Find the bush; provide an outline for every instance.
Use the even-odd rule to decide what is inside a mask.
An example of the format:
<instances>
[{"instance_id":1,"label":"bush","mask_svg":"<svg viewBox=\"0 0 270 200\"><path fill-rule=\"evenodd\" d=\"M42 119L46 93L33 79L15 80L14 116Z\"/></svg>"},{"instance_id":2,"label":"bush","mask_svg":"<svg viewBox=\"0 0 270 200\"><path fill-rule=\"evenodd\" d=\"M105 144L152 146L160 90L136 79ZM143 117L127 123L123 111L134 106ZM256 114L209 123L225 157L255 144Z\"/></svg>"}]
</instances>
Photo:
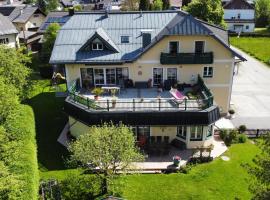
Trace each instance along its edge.
<instances>
[{"instance_id":1,"label":"bush","mask_svg":"<svg viewBox=\"0 0 270 200\"><path fill-rule=\"evenodd\" d=\"M245 125L240 125L238 129L239 133L242 133L246 131L247 129Z\"/></svg>"},{"instance_id":2,"label":"bush","mask_svg":"<svg viewBox=\"0 0 270 200\"><path fill-rule=\"evenodd\" d=\"M60 183L60 189L62 198L66 200L84 200L93 199L97 196L100 195L101 181L101 180L94 175L82 175L76 176L78 175L73 175L65 179L61 182Z\"/></svg>"},{"instance_id":3,"label":"bush","mask_svg":"<svg viewBox=\"0 0 270 200\"><path fill-rule=\"evenodd\" d=\"M1 160L5 163L13 177L16 177L19 181L17 185L13 184L9 185L9 193L15 193L16 199L37 199L38 190L39 182L39 178L37 156L36 144L35 135L35 126L34 115L32 109L28 106L24 105L20 105L17 109L13 110L11 114L7 118L4 124L5 132L1 137L5 137L6 142L2 152L1 153ZM0 184L4 184L0 180Z\"/></svg>"},{"instance_id":4,"label":"bush","mask_svg":"<svg viewBox=\"0 0 270 200\"><path fill-rule=\"evenodd\" d=\"M235 139L237 139L237 134L239 133L235 130L233 130L221 129L219 134L221 139L224 141L227 146L230 146L232 143L237 142L239 142Z\"/></svg>"},{"instance_id":5,"label":"bush","mask_svg":"<svg viewBox=\"0 0 270 200\"><path fill-rule=\"evenodd\" d=\"M222 140L224 140L226 138L228 130L226 129L222 129L219 131L219 135Z\"/></svg>"},{"instance_id":6,"label":"bush","mask_svg":"<svg viewBox=\"0 0 270 200\"><path fill-rule=\"evenodd\" d=\"M247 136L244 134L240 134L236 137L238 138L238 143L245 143L247 139Z\"/></svg>"},{"instance_id":7,"label":"bush","mask_svg":"<svg viewBox=\"0 0 270 200\"><path fill-rule=\"evenodd\" d=\"M213 161L213 157L193 157L189 159L188 162L190 164L197 164L206 163L212 161Z\"/></svg>"}]
</instances>

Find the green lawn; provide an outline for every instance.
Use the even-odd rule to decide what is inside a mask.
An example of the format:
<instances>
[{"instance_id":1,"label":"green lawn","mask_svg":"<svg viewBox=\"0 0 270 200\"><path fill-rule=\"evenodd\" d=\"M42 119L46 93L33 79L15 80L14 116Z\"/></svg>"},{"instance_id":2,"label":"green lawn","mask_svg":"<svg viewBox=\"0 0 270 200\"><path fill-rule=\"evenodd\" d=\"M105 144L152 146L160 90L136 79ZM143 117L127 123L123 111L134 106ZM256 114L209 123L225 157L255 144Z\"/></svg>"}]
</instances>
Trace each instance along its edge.
<instances>
[{"instance_id":1,"label":"green lawn","mask_svg":"<svg viewBox=\"0 0 270 200\"><path fill-rule=\"evenodd\" d=\"M236 37L231 37L230 40L231 44L236 47L241 49L251 55L265 63L269 65L270 67L270 37L242 37L238 38Z\"/></svg>"},{"instance_id":2,"label":"green lawn","mask_svg":"<svg viewBox=\"0 0 270 200\"><path fill-rule=\"evenodd\" d=\"M183 174L179 173L175 174L130 175L123 178L121 185L126 185L122 188L118 188L115 192L122 194L121 196L129 200L145 200L159 200L157 199L164 200L194 199L199 200L220 199L218 200L227 199L225 200L234 199L250 199L251 195L248 190L249 182L249 176L246 171L242 166L242 164L251 162L251 161L259 151L256 145L251 144L249 140L246 144L234 144L226 154L232 159L229 161L225 161L218 159L210 163L195 166L188 174ZM64 170L62 171L41 172L40 175L42 179L55 178L61 180L70 175L71 174L79 174L81 171L73 170Z\"/></svg>"},{"instance_id":3,"label":"green lawn","mask_svg":"<svg viewBox=\"0 0 270 200\"><path fill-rule=\"evenodd\" d=\"M40 79L37 75L33 77L33 87L30 99L26 102L33 108L35 116L37 137L38 153L38 159L41 170L51 170L64 169L64 163L63 158L67 155L67 151L62 145L57 142L57 138L58 138L64 126L67 121L67 117L62 110L63 106L64 98L56 98L53 88L52 88L49 80Z\"/></svg>"}]
</instances>

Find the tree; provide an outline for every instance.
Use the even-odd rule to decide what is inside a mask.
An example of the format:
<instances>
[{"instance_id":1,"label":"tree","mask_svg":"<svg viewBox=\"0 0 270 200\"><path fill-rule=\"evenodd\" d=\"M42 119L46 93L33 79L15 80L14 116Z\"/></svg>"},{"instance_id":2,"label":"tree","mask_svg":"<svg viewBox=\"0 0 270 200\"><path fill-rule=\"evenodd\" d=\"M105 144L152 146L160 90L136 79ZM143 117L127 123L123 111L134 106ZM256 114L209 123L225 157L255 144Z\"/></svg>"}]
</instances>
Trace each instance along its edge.
<instances>
[{"instance_id":1,"label":"tree","mask_svg":"<svg viewBox=\"0 0 270 200\"><path fill-rule=\"evenodd\" d=\"M152 10L162 10L163 6L163 4L162 0L154 0L153 4L152 5Z\"/></svg>"},{"instance_id":2,"label":"tree","mask_svg":"<svg viewBox=\"0 0 270 200\"><path fill-rule=\"evenodd\" d=\"M37 0L37 3L39 7L43 12L48 13L51 11L57 10L57 9L59 6L59 1L57 0Z\"/></svg>"},{"instance_id":3,"label":"tree","mask_svg":"<svg viewBox=\"0 0 270 200\"><path fill-rule=\"evenodd\" d=\"M255 183L252 183L250 189L254 195L253 199L259 200L263 200L270 199L270 148L270 133L268 133L264 138L262 143L260 145L261 150L261 154L257 156L254 160L255 166L249 166L249 173L256 179Z\"/></svg>"},{"instance_id":4,"label":"tree","mask_svg":"<svg viewBox=\"0 0 270 200\"><path fill-rule=\"evenodd\" d=\"M221 0L194 0L182 9L188 12L193 16L205 21L210 22L208 23L219 25L225 27L225 23L223 18L224 12L222 5Z\"/></svg>"},{"instance_id":5,"label":"tree","mask_svg":"<svg viewBox=\"0 0 270 200\"><path fill-rule=\"evenodd\" d=\"M42 47L41 56L41 60L46 63L50 62L49 61L50 56L56 39L56 37L60 28L60 25L57 23L53 23L49 25L44 35L44 42Z\"/></svg>"},{"instance_id":6,"label":"tree","mask_svg":"<svg viewBox=\"0 0 270 200\"><path fill-rule=\"evenodd\" d=\"M108 185L109 181L113 178L118 170L124 172L129 168L131 168L131 163L134 162L143 160L143 156L139 152L135 145L135 140L132 131L127 127L121 124L119 126L115 126L112 124L106 124L106 123L101 126L92 126L88 132L78 137L76 141L72 143L69 147L69 151L71 152L71 160L81 163L83 167L87 167L91 169L99 169L101 173L96 173L102 180L102 189L103 193L108 193Z\"/></svg>"},{"instance_id":7,"label":"tree","mask_svg":"<svg viewBox=\"0 0 270 200\"><path fill-rule=\"evenodd\" d=\"M150 9L150 1L148 0L140 0L139 9L140 10L146 11Z\"/></svg>"},{"instance_id":8,"label":"tree","mask_svg":"<svg viewBox=\"0 0 270 200\"><path fill-rule=\"evenodd\" d=\"M265 27L269 25L270 25L270 0L256 0L255 5L255 10L256 26L259 27Z\"/></svg>"},{"instance_id":9,"label":"tree","mask_svg":"<svg viewBox=\"0 0 270 200\"><path fill-rule=\"evenodd\" d=\"M167 10L170 9L170 1L168 0L162 0L163 4L163 10Z\"/></svg>"},{"instance_id":10,"label":"tree","mask_svg":"<svg viewBox=\"0 0 270 200\"><path fill-rule=\"evenodd\" d=\"M18 95L23 99L25 96L26 91L25 90L29 82L28 83L28 78L30 74L30 70L27 66L31 61L30 55L24 53L24 49L18 49L18 50L1 45L0 46L0 76L2 79L1 81L8 87L10 86L14 92Z\"/></svg>"},{"instance_id":11,"label":"tree","mask_svg":"<svg viewBox=\"0 0 270 200\"><path fill-rule=\"evenodd\" d=\"M121 6L121 10L124 11L135 11L139 9L139 0L124 0Z\"/></svg>"}]
</instances>

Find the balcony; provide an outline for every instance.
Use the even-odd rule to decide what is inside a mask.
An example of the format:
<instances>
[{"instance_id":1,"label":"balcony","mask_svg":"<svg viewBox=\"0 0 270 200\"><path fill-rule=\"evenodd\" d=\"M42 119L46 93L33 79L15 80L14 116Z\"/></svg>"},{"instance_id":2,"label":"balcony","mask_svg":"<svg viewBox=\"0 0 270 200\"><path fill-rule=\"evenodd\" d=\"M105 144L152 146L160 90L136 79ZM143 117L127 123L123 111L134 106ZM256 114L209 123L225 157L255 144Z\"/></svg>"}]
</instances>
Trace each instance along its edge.
<instances>
[{"instance_id":1,"label":"balcony","mask_svg":"<svg viewBox=\"0 0 270 200\"><path fill-rule=\"evenodd\" d=\"M142 125L157 125L196 124L200 125L213 123L218 119L220 115L218 107L213 104L213 97L209 89L205 85L202 78L198 75L198 82L192 87L188 85L184 87L182 93L189 97L180 102L175 101L169 91L158 92L157 88L128 88L124 90L121 90L116 99L109 94L103 94L98 100L94 100L94 96L89 91L79 92L71 92L66 99L64 108L66 113L73 117L90 125L98 124L102 122L112 122L117 123L121 121L126 124L133 125L139 124ZM196 93L194 93L194 88L196 88Z\"/></svg>"},{"instance_id":2,"label":"balcony","mask_svg":"<svg viewBox=\"0 0 270 200\"><path fill-rule=\"evenodd\" d=\"M165 53L161 53L160 59L160 63L163 64L212 64L213 62L213 52L207 52L205 53L179 53L175 54Z\"/></svg>"}]
</instances>

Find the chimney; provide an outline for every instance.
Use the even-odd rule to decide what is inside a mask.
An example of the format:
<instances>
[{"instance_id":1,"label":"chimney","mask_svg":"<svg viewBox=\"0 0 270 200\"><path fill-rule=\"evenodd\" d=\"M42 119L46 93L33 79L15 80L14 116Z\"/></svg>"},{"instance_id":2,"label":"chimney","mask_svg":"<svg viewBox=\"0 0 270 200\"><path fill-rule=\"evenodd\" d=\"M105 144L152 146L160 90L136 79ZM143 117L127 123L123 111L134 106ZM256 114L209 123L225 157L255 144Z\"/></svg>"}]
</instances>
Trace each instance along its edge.
<instances>
[{"instance_id":1,"label":"chimney","mask_svg":"<svg viewBox=\"0 0 270 200\"><path fill-rule=\"evenodd\" d=\"M69 15L69 16L73 16L74 14L74 9L75 8L71 7L68 9Z\"/></svg>"},{"instance_id":2,"label":"chimney","mask_svg":"<svg viewBox=\"0 0 270 200\"><path fill-rule=\"evenodd\" d=\"M142 31L142 45L143 43L142 47L144 48L150 44L151 42L151 31Z\"/></svg>"}]
</instances>

